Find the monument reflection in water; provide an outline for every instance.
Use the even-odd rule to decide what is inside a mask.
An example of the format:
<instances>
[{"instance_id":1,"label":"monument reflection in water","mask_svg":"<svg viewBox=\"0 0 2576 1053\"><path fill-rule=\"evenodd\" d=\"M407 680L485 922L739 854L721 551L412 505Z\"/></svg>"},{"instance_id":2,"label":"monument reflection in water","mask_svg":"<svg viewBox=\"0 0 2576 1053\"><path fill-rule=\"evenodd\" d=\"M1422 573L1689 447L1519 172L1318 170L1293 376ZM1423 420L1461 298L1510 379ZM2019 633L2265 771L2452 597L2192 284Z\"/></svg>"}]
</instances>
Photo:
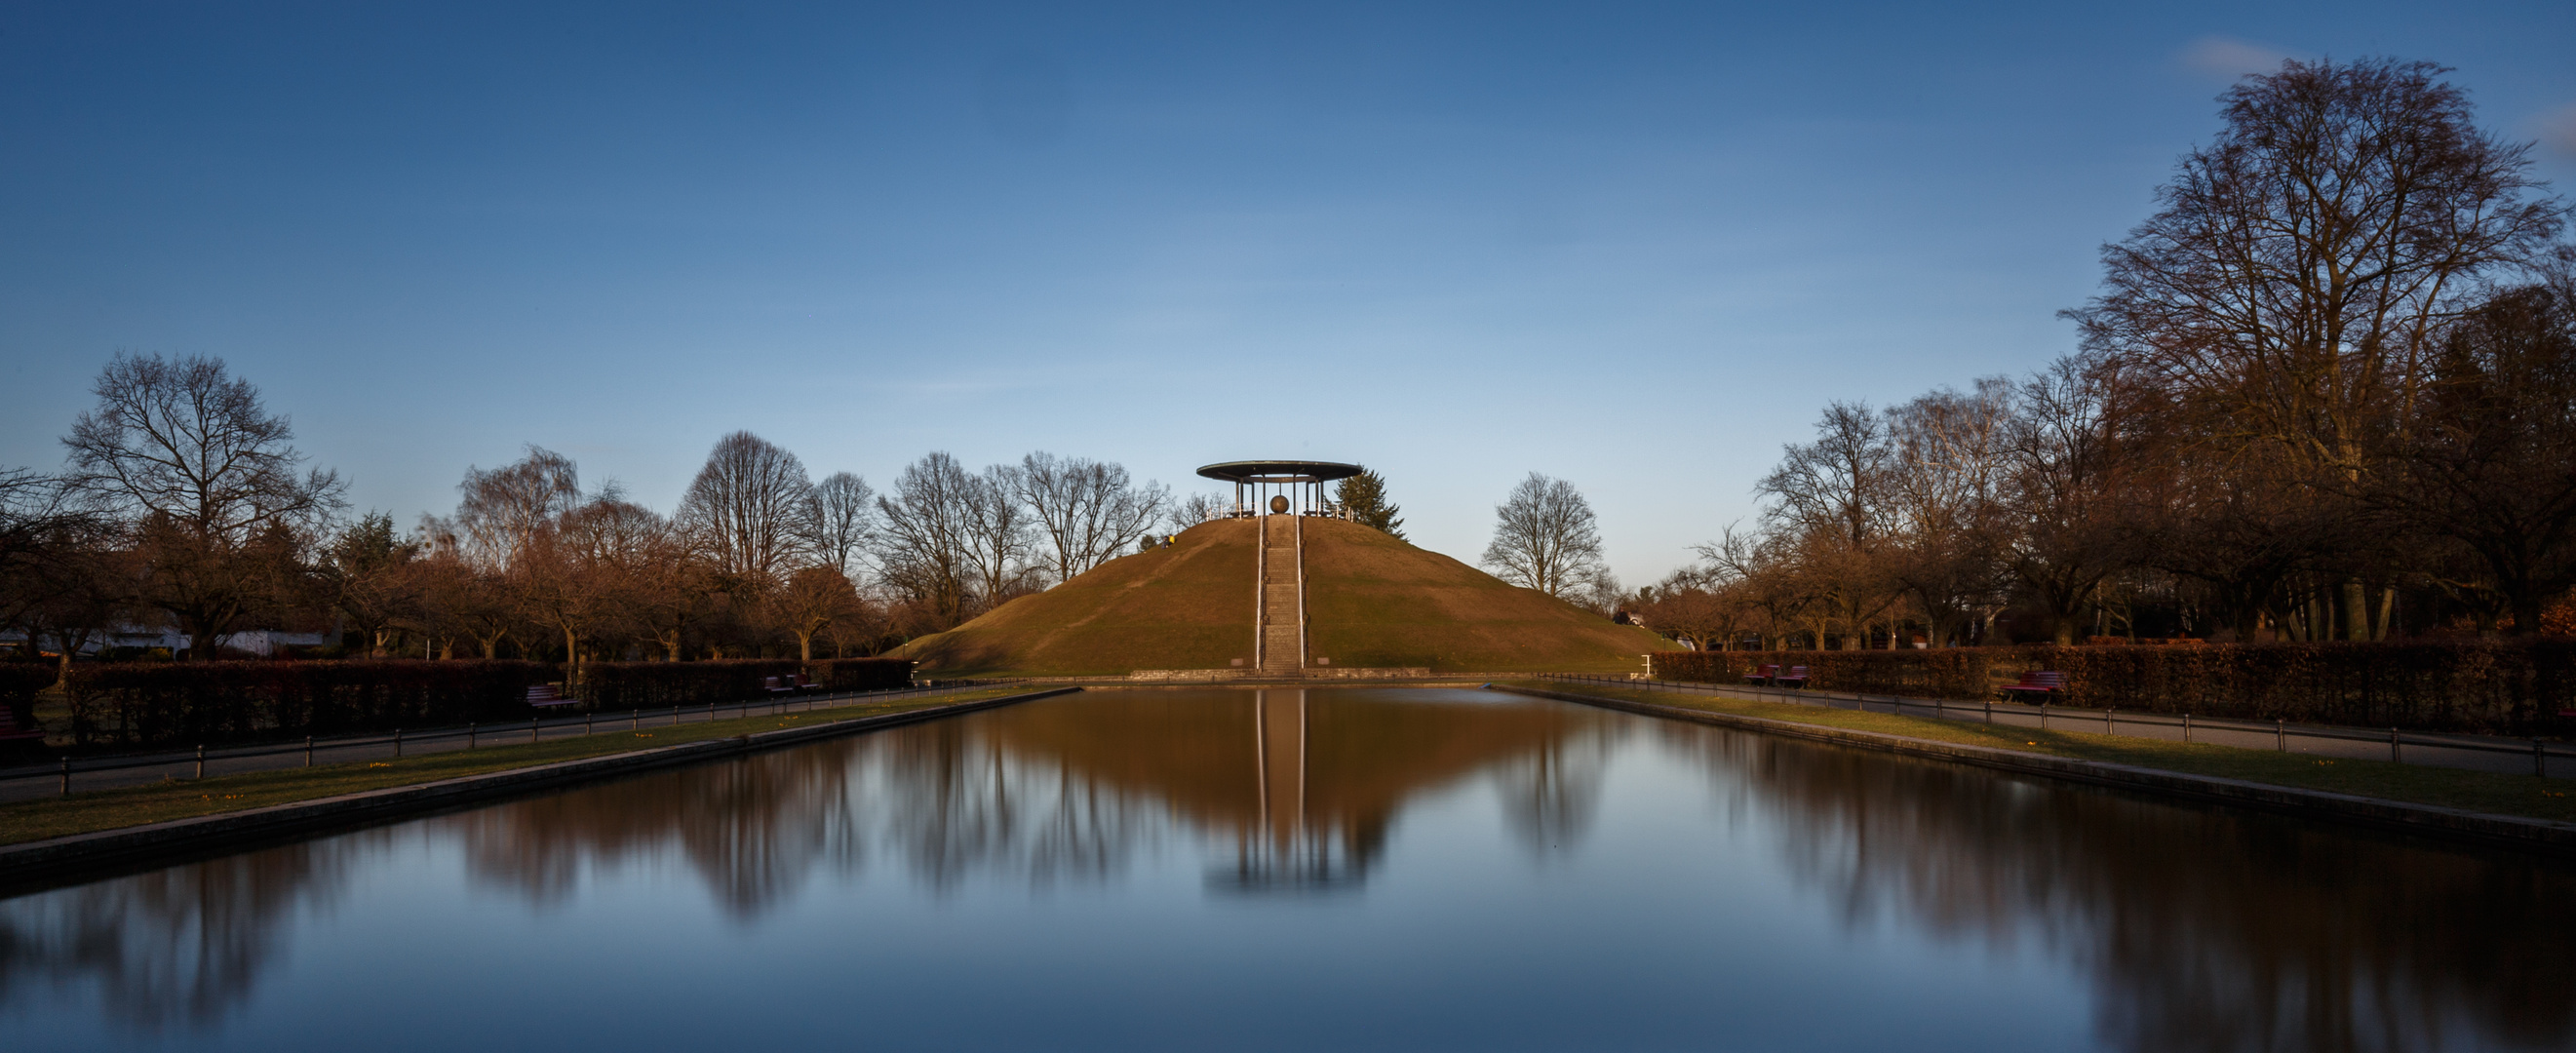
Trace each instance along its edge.
<instances>
[{"instance_id":1,"label":"monument reflection in water","mask_svg":"<svg viewBox=\"0 0 2576 1053\"><path fill-rule=\"evenodd\" d=\"M2576 929L2576 874L2561 863L2435 846L1480 692L1338 689L1092 692L0 901L0 1049L705 1046L761 1041L936 1047L2499 1049L2576 1047L2576 995L2565 950Z\"/></svg>"}]
</instances>

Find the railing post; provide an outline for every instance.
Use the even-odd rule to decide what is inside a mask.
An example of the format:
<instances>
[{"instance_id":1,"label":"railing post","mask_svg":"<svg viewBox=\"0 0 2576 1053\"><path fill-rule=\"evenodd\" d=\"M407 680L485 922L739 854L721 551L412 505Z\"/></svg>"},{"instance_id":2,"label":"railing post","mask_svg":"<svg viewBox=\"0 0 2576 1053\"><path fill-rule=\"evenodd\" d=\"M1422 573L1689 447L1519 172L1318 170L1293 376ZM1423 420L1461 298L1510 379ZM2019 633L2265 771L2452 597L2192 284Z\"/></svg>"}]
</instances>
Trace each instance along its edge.
<instances>
[{"instance_id":1,"label":"railing post","mask_svg":"<svg viewBox=\"0 0 2576 1053\"><path fill-rule=\"evenodd\" d=\"M394 731L394 744L395 748L394 755L396 759L400 759L403 755L403 729L397 727Z\"/></svg>"},{"instance_id":2,"label":"railing post","mask_svg":"<svg viewBox=\"0 0 2576 1053\"><path fill-rule=\"evenodd\" d=\"M2183 736L2183 741L2187 744L2192 742L2192 735L2191 714L2187 711L2183 716L2182 724Z\"/></svg>"},{"instance_id":3,"label":"railing post","mask_svg":"<svg viewBox=\"0 0 2576 1053\"><path fill-rule=\"evenodd\" d=\"M2402 763L2399 729L2393 726L2390 731L2389 740L2392 762Z\"/></svg>"},{"instance_id":4,"label":"railing post","mask_svg":"<svg viewBox=\"0 0 2576 1053\"><path fill-rule=\"evenodd\" d=\"M541 718L536 716L532 716L531 721L531 744L536 744L539 740Z\"/></svg>"},{"instance_id":5,"label":"railing post","mask_svg":"<svg viewBox=\"0 0 2576 1053\"><path fill-rule=\"evenodd\" d=\"M2039 728L2043 731L2047 729L2048 707L2048 703L2044 697L2039 706Z\"/></svg>"},{"instance_id":6,"label":"railing post","mask_svg":"<svg viewBox=\"0 0 2576 1053\"><path fill-rule=\"evenodd\" d=\"M68 797L70 789L70 772L68 755L60 756L60 781L59 796ZM2538 740L2535 740L2535 756L2537 756Z\"/></svg>"},{"instance_id":7,"label":"railing post","mask_svg":"<svg viewBox=\"0 0 2576 1053\"><path fill-rule=\"evenodd\" d=\"M313 766L313 736L307 735L305 739L304 758L304 766L308 768Z\"/></svg>"},{"instance_id":8,"label":"railing post","mask_svg":"<svg viewBox=\"0 0 2576 1053\"><path fill-rule=\"evenodd\" d=\"M2114 707L2106 707L2105 714L2105 734L2109 735L2114 733L2114 720L2113 716L2116 711Z\"/></svg>"},{"instance_id":9,"label":"railing post","mask_svg":"<svg viewBox=\"0 0 2576 1053\"><path fill-rule=\"evenodd\" d=\"M585 736L590 736L593 732L593 727L595 719L595 712L590 712L586 711L584 715L585 717Z\"/></svg>"},{"instance_id":10,"label":"railing post","mask_svg":"<svg viewBox=\"0 0 2576 1053\"><path fill-rule=\"evenodd\" d=\"M2542 738L2534 737L2532 743L2533 773L2535 777L2546 778L2546 757Z\"/></svg>"},{"instance_id":11,"label":"railing post","mask_svg":"<svg viewBox=\"0 0 2576 1053\"><path fill-rule=\"evenodd\" d=\"M468 746L469 750L476 747L476 741L477 727L474 722L469 722L469 741Z\"/></svg>"},{"instance_id":12,"label":"railing post","mask_svg":"<svg viewBox=\"0 0 2576 1053\"><path fill-rule=\"evenodd\" d=\"M1990 725L1993 723L1993 702L1990 697L1983 702L1984 710L1984 723Z\"/></svg>"},{"instance_id":13,"label":"railing post","mask_svg":"<svg viewBox=\"0 0 2576 1053\"><path fill-rule=\"evenodd\" d=\"M2276 716L2276 752L2286 752L2286 729L2285 718Z\"/></svg>"},{"instance_id":14,"label":"railing post","mask_svg":"<svg viewBox=\"0 0 2576 1053\"><path fill-rule=\"evenodd\" d=\"M202 780L204 776L205 762L205 748L203 744L199 744L195 751L195 779Z\"/></svg>"}]
</instances>

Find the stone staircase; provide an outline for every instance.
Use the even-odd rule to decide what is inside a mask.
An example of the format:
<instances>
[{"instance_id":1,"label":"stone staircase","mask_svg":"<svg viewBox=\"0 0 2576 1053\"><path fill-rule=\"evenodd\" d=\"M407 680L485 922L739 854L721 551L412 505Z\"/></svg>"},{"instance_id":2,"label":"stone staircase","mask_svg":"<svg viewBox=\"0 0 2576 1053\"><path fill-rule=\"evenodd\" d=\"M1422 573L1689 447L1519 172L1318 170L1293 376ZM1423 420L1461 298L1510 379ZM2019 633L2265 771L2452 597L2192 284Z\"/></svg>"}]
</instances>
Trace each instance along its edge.
<instances>
[{"instance_id":1,"label":"stone staircase","mask_svg":"<svg viewBox=\"0 0 2576 1053\"><path fill-rule=\"evenodd\" d=\"M1289 515L1262 516L1261 577L1261 652L1260 671L1266 674L1298 675L1304 667L1300 620L1297 522Z\"/></svg>"}]
</instances>

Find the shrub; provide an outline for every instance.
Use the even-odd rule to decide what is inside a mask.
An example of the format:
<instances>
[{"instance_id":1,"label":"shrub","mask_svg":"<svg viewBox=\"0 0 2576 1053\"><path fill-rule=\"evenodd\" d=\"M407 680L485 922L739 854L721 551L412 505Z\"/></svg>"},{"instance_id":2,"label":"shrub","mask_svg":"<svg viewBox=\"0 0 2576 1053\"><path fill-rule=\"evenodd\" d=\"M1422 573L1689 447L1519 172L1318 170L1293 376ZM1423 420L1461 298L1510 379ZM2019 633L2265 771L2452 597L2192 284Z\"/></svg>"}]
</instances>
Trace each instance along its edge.
<instances>
[{"instance_id":1,"label":"shrub","mask_svg":"<svg viewBox=\"0 0 2576 1053\"><path fill-rule=\"evenodd\" d=\"M99 741L139 745L225 742L527 717L524 689L555 675L551 664L520 661L367 660L315 662L242 661L169 664L75 665L64 680L74 741L83 745Z\"/></svg>"},{"instance_id":2,"label":"shrub","mask_svg":"<svg viewBox=\"0 0 2576 1053\"><path fill-rule=\"evenodd\" d=\"M588 705L600 709L659 708L727 703L767 695L765 679L804 673L818 688L834 691L864 691L901 687L909 684L913 662L909 659L863 658L813 661L753 659L686 662L596 662L585 665L578 693Z\"/></svg>"},{"instance_id":3,"label":"shrub","mask_svg":"<svg viewBox=\"0 0 2576 1053\"><path fill-rule=\"evenodd\" d=\"M45 662L0 662L0 733L34 730L37 726L34 715L35 695L55 682L59 671L54 664Z\"/></svg>"},{"instance_id":4,"label":"shrub","mask_svg":"<svg viewBox=\"0 0 2576 1053\"><path fill-rule=\"evenodd\" d=\"M868 691L901 688L910 685L915 662L911 659L893 658L846 658L814 661L806 664L804 672L818 686L830 691Z\"/></svg>"},{"instance_id":5,"label":"shrub","mask_svg":"<svg viewBox=\"0 0 2576 1053\"><path fill-rule=\"evenodd\" d=\"M2032 669L2066 673L2065 703L2073 705L2220 717L2430 730L2522 734L2560 726L2557 712L2576 704L2576 640L2238 644L2159 647L2038 645L1894 651L1668 652L1655 655L1655 676L1686 681L1736 682L1760 664L1807 665L1816 690L1967 700L1994 699L1997 687Z\"/></svg>"}]
</instances>

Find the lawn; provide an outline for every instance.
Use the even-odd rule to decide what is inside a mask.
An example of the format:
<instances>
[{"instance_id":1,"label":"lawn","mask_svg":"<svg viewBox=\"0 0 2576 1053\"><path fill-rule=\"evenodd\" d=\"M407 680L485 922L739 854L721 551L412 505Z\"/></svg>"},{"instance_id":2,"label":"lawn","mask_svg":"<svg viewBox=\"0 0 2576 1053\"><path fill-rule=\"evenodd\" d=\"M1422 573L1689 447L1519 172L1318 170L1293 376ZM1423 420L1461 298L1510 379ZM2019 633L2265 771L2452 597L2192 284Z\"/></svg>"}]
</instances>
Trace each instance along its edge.
<instances>
[{"instance_id":1,"label":"lawn","mask_svg":"<svg viewBox=\"0 0 2576 1053\"><path fill-rule=\"evenodd\" d=\"M1026 688L1009 687L847 706L781 716L755 716L664 726L641 731L618 730L530 744L494 746L385 761L357 762L239 774L78 793L69 797L0 805L0 845L194 817L606 755L953 704L1019 693Z\"/></svg>"},{"instance_id":2,"label":"lawn","mask_svg":"<svg viewBox=\"0 0 2576 1053\"><path fill-rule=\"evenodd\" d=\"M1514 686L1596 696L1810 725L2149 768L2503 815L2576 822L2576 780L2549 779L2352 758L2319 758L2293 753L2102 734L2026 728L1779 703L1744 701L1699 694L1531 680L1509 682Z\"/></svg>"}]
</instances>

